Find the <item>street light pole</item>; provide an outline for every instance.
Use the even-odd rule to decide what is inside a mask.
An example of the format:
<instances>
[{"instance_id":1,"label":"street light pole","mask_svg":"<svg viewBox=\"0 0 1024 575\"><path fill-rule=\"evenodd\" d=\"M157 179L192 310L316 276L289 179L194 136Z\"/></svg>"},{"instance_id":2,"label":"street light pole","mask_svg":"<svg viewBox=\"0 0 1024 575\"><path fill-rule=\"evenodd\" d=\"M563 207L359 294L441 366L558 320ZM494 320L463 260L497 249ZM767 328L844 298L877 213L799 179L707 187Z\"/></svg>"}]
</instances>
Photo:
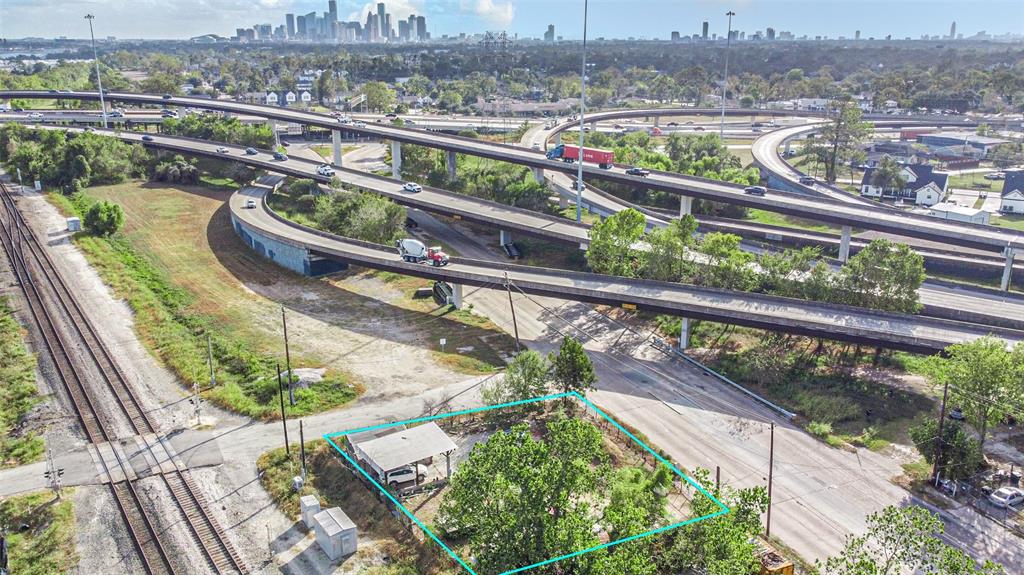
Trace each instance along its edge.
<instances>
[{"instance_id":1,"label":"street light pole","mask_svg":"<svg viewBox=\"0 0 1024 575\"><path fill-rule=\"evenodd\" d=\"M104 130L108 128L108 123L100 74L100 70L97 53L93 28L93 21L95 16L91 14L87 14L85 17L89 22L91 40L97 77L97 83L101 108L102 121Z\"/></svg>"},{"instance_id":2,"label":"street light pole","mask_svg":"<svg viewBox=\"0 0 1024 575\"><path fill-rule=\"evenodd\" d=\"M579 125L579 139L578 168L576 190L576 221L581 223L582 217L583 172L584 123L586 88L586 49L587 27L588 0L584 0L583 36L582 51L581 82L580 118Z\"/></svg>"},{"instance_id":3,"label":"street light pole","mask_svg":"<svg viewBox=\"0 0 1024 575\"><path fill-rule=\"evenodd\" d=\"M726 100L726 95L728 72L729 52L729 48L731 44L731 21L735 13L730 10L727 14L728 20L727 43L725 54L725 63L722 86L721 102L722 112L721 110L720 133L720 139L724 139L724 127Z\"/></svg>"}]
</instances>

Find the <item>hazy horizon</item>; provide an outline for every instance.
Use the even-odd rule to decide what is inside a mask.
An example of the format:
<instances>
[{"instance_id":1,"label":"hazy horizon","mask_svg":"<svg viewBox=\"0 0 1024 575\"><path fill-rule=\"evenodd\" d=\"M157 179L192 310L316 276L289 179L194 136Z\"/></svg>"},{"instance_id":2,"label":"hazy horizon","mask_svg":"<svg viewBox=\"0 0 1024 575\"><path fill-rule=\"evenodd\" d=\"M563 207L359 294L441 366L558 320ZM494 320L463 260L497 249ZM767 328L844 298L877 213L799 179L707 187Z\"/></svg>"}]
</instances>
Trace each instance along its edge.
<instances>
[{"instance_id":1,"label":"hazy horizon","mask_svg":"<svg viewBox=\"0 0 1024 575\"><path fill-rule=\"evenodd\" d=\"M1024 34L1024 2L1004 0L905 0L898 2L839 0L741 0L730 2L707 0L676 2L664 0L631 0L626 5L616 0L590 0L587 37L615 39L668 39L673 30L684 36L701 33L701 22L709 21L709 34L725 35L727 27L726 10L736 11L732 28L751 34L769 27L799 35L853 38L858 29L862 38L919 38L922 34L946 36L953 21L957 22L957 33L969 37L982 30L993 35ZM89 30L83 15L93 13L97 38L184 39L204 34L233 35L236 29L267 23L274 25L283 24L286 13L326 12L328 0L68 0L62 1L4 0L4 16L0 21L0 36L7 38L40 37L88 38ZM547 2L536 0L386 0L387 11L402 19L411 13L426 16L428 28L433 37L501 30L524 37L541 37L549 24L555 24L557 36L578 40L582 34L582 0ZM377 3L338 0L339 20L365 20L366 11Z\"/></svg>"}]
</instances>

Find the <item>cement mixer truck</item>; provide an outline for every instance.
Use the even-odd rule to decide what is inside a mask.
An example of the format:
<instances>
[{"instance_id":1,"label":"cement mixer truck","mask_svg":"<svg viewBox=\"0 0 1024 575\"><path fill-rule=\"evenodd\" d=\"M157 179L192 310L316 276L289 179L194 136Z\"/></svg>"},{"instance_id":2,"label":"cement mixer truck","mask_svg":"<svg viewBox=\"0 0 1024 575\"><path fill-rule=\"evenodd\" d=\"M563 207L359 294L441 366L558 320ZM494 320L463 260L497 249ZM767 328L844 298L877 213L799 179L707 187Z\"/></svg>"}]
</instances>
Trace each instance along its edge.
<instances>
[{"instance_id":1,"label":"cement mixer truck","mask_svg":"<svg viewBox=\"0 0 1024 575\"><path fill-rule=\"evenodd\" d=\"M443 252L440 246L427 247L420 241L415 239L408 238L396 240L396 247L399 254L404 261L412 263L428 263L434 267L446 266L449 262L449 256Z\"/></svg>"}]
</instances>

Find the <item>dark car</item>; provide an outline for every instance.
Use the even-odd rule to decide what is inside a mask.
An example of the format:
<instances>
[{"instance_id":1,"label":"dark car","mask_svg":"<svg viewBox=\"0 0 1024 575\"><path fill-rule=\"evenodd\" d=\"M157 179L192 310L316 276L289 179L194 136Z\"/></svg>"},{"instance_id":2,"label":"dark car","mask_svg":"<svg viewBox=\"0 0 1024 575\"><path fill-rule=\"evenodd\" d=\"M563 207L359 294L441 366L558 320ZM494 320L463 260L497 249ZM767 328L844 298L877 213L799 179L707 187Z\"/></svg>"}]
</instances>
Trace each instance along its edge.
<instances>
[{"instance_id":1,"label":"dark car","mask_svg":"<svg viewBox=\"0 0 1024 575\"><path fill-rule=\"evenodd\" d=\"M279 152L274 152L273 156L275 160L282 161L287 161L288 159L287 155L283 153Z\"/></svg>"},{"instance_id":2,"label":"dark car","mask_svg":"<svg viewBox=\"0 0 1024 575\"><path fill-rule=\"evenodd\" d=\"M165 100L169 100L173 98L174 97L170 94L165 94L161 97Z\"/></svg>"},{"instance_id":3,"label":"dark car","mask_svg":"<svg viewBox=\"0 0 1024 575\"><path fill-rule=\"evenodd\" d=\"M962 409L959 407L955 407L950 410L948 416L952 419L958 421L963 421L965 418Z\"/></svg>"},{"instance_id":4,"label":"dark car","mask_svg":"<svg viewBox=\"0 0 1024 575\"><path fill-rule=\"evenodd\" d=\"M626 175L632 175L636 176L645 177L650 174L649 170L637 167L632 167L625 170Z\"/></svg>"},{"instance_id":5,"label":"dark car","mask_svg":"<svg viewBox=\"0 0 1024 575\"><path fill-rule=\"evenodd\" d=\"M58 90L54 89L52 89L47 92L53 94L59 93L58 92Z\"/></svg>"},{"instance_id":6,"label":"dark car","mask_svg":"<svg viewBox=\"0 0 1024 575\"><path fill-rule=\"evenodd\" d=\"M148 135L143 135L141 139L144 141L150 142L154 140L152 136Z\"/></svg>"},{"instance_id":7,"label":"dark car","mask_svg":"<svg viewBox=\"0 0 1024 575\"><path fill-rule=\"evenodd\" d=\"M674 121L667 123L667 126L672 127L680 126L679 125L679 123Z\"/></svg>"},{"instance_id":8,"label":"dark car","mask_svg":"<svg viewBox=\"0 0 1024 575\"><path fill-rule=\"evenodd\" d=\"M815 184L816 181L814 177L808 176L801 176L799 179L799 183L805 185L811 185Z\"/></svg>"},{"instance_id":9,"label":"dark car","mask_svg":"<svg viewBox=\"0 0 1024 575\"><path fill-rule=\"evenodd\" d=\"M767 193L767 189L763 186L749 186L744 188L744 193L752 195L763 196Z\"/></svg>"},{"instance_id":10,"label":"dark car","mask_svg":"<svg viewBox=\"0 0 1024 575\"><path fill-rule=\"evenodd\" d=\"M258 154L258 152L255 148L249 147L248 146L245 150L246 155L254 155Z\"/></svg>"}]
</instances>

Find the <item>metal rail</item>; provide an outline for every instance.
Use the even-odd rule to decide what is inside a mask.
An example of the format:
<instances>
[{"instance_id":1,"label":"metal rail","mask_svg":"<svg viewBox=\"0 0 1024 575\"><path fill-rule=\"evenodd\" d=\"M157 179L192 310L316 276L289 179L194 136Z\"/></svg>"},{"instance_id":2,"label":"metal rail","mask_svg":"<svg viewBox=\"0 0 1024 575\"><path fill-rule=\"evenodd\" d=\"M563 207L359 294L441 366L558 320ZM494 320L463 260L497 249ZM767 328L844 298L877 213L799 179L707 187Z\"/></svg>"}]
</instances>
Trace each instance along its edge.
<instances>
[{"instance_id":1,"label":"metal rail","mask_svg":"<svg viewBox=\"0 0 1024 575\"><path fill-rule=\"evenodd\" d=\"M31 230L21 225L19 240L29 244L32 256L50 285L61 307L70 319L75 331L81 338L85 348L133 429L152 453L153 440L148 435L158 433L159 428L149 417L127 379L59 273L48 253L44 250ZM160 474L213 569L218 573L245 573L249 570L217 522L207 511L207 503L187 471L175 468L171 471ZM3 192L5 208L18 212L5 186Z\"/></svg>"}]
</instances>

